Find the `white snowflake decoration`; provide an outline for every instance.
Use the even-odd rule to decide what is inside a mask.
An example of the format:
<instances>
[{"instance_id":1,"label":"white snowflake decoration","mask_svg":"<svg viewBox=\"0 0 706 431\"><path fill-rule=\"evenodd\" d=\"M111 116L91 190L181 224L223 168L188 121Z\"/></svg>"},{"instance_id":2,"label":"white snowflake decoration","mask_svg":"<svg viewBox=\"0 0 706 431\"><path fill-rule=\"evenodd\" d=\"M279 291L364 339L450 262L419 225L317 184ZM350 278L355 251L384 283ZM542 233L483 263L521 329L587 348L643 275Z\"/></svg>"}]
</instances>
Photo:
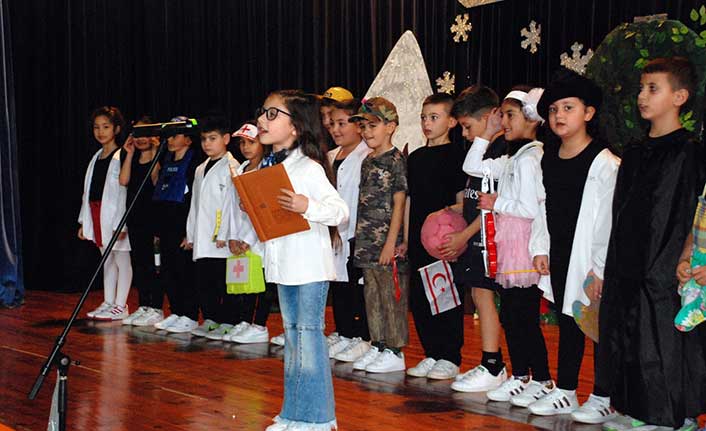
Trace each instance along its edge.
<instances>
[{"instance_id":1,"label":"white snowflake decoration","mask_svg":"<svg viewBox=\"0 0 706 431\"><path fill-rule=\"evenodd\" d=\"M436 84L438 88L438 93L445 93L450 94L454 93L455 89L455 75L451 75L450 71L444 71L443 76L436 79Z\"/></svg>"},{"instance_id":2,"label":"white snowflake decoration","mask_svg":"<svg viewBox=\"0 0 706 431\"><path fill-rule=\"evenodd\" d=\"M581 50L583 49L583 45L576 42L571 47L572 54L570 58L567 53L562 53L560 56L560 64L568 69L572 70L581 75L585 74L587 65L594 53L590 48L585 55L581 56Z\"/></svg>"},{"instance_id":3,"label":"white snowflake decoration","mask_svg":"<svg viewBox=\"0 0 706 431\"><path fill-rule=\"evenodd\" d=\"M533 19L529 24L528 28L523 28L521 31L521 36L525 38L521 43L521 47L526 50L529 46L529 51L533 54L537 52L538 48L537 47L541 42L541 23L539 26Z\"/></svg>"},{"instance_id":4,"label":"white snowflake decoration","mask_svg":"<svg viewBox=\"0 0 706 431\"><path fill-rule=\"evenodd\" d=\"M460 14L455 17L455 24L451 25L450 30L454 35L453 40L457 43L459 43L461 39L465 42L468 40L468 34L472 29L472 25L469 21L468 23L469 17L468 13L461 15Z\"/></svg>"}]
</instances>

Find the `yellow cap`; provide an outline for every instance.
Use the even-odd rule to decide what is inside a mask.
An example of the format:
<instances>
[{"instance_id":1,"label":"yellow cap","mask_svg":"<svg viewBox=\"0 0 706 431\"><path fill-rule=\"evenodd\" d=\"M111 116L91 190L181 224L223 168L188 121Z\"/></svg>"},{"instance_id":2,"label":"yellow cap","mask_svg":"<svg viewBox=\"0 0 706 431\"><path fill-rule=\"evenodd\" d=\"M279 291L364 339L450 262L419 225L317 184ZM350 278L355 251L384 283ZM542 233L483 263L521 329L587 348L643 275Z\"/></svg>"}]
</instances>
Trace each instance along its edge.
<instances>
[{"instance_id":1,"label":"yellow cap","mask_svg":"<svg viewBox=\"0 0 706 431\"><path fill-rule=\"evenodd\" d=\"M335 100L336 102L340 102L352 99L354 98L353 94L348 90L344 88L340 87L331 87L324 92L322 96L324 98Z\"/></svg>"}]
</instances>

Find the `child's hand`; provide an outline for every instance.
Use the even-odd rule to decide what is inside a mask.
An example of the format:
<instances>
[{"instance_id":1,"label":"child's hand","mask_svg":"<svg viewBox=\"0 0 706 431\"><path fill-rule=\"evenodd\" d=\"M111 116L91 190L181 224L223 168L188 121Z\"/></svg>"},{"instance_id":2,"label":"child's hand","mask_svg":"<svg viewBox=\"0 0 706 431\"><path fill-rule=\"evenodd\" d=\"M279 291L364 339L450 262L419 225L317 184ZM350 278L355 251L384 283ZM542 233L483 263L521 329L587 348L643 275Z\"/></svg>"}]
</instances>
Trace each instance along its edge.
<instances>
[{"instance_id":1,"label":"child's hand","mask_svg":"<svg viewBox=\"0 0 706 431\"><path fill-rule=\"evenodd\" d=\"M226 245L226 241L222 240L217 240L216 243L216 247L219 248L224 248Z\"/></svg>"},{"instance_id":2,"label":"child's hand","mask_svg":"<svg viewBox=\"0 0 706 431\"><path fill-rule=\"evenodd\" d=\"M592 276L593 282L586 288L586 293L591 301L599 301L602 296L603 280L596 276L592 270L587 274L587 278Z\"/></svg>"},{"instance_id":3,"label":"child's hand","mask_svg":"<svg viewBox=\"0 0 706 431\"><path fill-rule=\"evenodd\" d=\"M438 249L444 259L444 260L448 260L457 255L460 250L467 244L468 240L462 231L460 232L456 232L445 235L445 241Z\"/></svg>"},{"instance_id":4,"label":"child's hand","mask_svg":"<svg viewBox=\"0 0 706 431\"><path fill-rule=\"evenodd\" d=\"M700 267L696 267L692 268L691 272L692 276L698 285L702 286L706 286L706 266L698 266Z\"/></svg>"},{"instance_id":5,"label":"child's hand","mask_svg":"<svg viewBox=\"0 0 706 431\"><path fill-rule=\"evenodd\" d=\"M497 199L497 193L490 194L478 192L478 204L477 208L487 210L493 210L495 203Z\"/></svg>"},{"instance_id":6,"label":"child's hand","mask_svg":"<svg viewBox=\"0 0 706 431\"><path fill-rule=\"evenodd\" d=\"M245 242L238 240L229 240L228 244L230 250L233 255L240 255L244 253L250 249L250 245Z\"/></svg>"},{"instance_id":7,"label":"child's hand","mask_svg":"<svg viewBox=\"0 0 706 431\"><path fill-rule=\"evenodd\" d=\"M81 225L78 231L78 235L77 233L79 239L82 240L86 240L86 239L83 233L83 228Z\"/></svg>"},{"instance_id":8,"label":"child's hand","mask_svg":"<svg viewBox=\"0 0 706 431\"><path fill-rule=\"evenodd\" d=\"M285 209L293 212L302 214L305 213L308 208L308 198L305 196L286 189L279 189L283 194L277 197L278 203Z\"/></svg>"},{"instance_id":9,"label":"child's hand","mask_svg":"<svg viewBox=\"0 0 706 431\"><path fill-rule=\"evenodd\" d=\"M676 275L679 282L682 285L686 284L692 277L692 273L689 260L683 260L679 262L676 271Z\"/></svg>"},{"instance_id":10,"label":"child's hand","mask_svg":"<svg viewBox=\"0 0 706 431\"><path fill-rule=\"evenodd\" d=\"M185 237L180 244L180 248L181 248L185 250L191 250L193 247L193 243L189 243Z\"/></svg>"},{"instance_id":11,"label":"child's hand","mask_svg":"<svg viewBox=\"0 0 706 431\"><path fill-rule=\"evenodd\" d=\"M490 113L486 124L486 128L481 135L481 137L489 141L502 129L502 113L500 108L494 108Z\"/></svg>"},{"instance_id":12,"label":"child's hand","mask_svg":"<svg viewBox=\"0 0 706 431\"><path fill-rule=\"evenodd\" d=\"M394 253L395 256L401 257L405 257L407 253L408 248L408 244L407 242L403 242L395 248Z\"/></svg>"},{"instance_id":13,"label":"child's hand","mask_svg":"<svg viewBox=\"0 0 706 431\"><path fill-rule=\"evenodd\" d=\"M538 255L533 258L533 265L536 270L542 275L549 275L550 273L549 268L548 255Z\"/></svg>"},{"instance_id":14,"label":"child's hand","mask_svg":"<svg viewBox=\"0 0 706 431\"><path fill-rule=\"evenodd\" d=\"M130 134L123 145L123 149L127 152L127 154L131 155L134 153L135 147L135 138Z\"/></svg>"},{"instance_id":15,"label":"child's hand","mask_svg":"<svg viewBox=\"0 0 706 431\"><path fill-rule=\"evenodd\" d=\"M239 203L239 205L240 209L245 213L247 214L247 211L243 203L242 202L241 200Z\"/></svg>"},{"instance_id":16,"label":"child's hand","mask_svg":"<svg viewBox=\"0 0 706 431\"><path fill-rule=\"evenodd\" d=\"M386 243L381 252L378 263L385 266L390 265L395 255L395 248L394 244L388 244Z\"/></svg>"}]
</instances>

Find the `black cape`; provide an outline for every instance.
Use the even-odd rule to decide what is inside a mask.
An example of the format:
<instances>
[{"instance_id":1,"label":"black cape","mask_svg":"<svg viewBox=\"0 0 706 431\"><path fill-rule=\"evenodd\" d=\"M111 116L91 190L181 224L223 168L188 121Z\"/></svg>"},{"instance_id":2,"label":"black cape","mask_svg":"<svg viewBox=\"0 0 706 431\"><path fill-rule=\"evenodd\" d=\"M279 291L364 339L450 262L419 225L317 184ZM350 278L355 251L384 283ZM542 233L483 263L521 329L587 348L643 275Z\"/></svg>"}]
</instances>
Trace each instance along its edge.
<instances>
[{"instance_id":1,"label":"black cape","mask_svg":"<svg viewBox=\"0 0 706 431\"><path fill-rule=\"evenodd\" d=\"M610 390L612 404L617 410L651 424L679 428L686 417L695 417L706 410L706 325L702 324L689 333L679 332L672 322L680 307L675 271L685 240L689 234L697 202L706 178L706 169L703 146L685 130L681 129L660 138L649 138L637 145L630 146L624 153L616 184L613 207L613 224L607 258L600 314L600 340L596 354L597 367L596 386Z\"/></svg>"}]
</instances>

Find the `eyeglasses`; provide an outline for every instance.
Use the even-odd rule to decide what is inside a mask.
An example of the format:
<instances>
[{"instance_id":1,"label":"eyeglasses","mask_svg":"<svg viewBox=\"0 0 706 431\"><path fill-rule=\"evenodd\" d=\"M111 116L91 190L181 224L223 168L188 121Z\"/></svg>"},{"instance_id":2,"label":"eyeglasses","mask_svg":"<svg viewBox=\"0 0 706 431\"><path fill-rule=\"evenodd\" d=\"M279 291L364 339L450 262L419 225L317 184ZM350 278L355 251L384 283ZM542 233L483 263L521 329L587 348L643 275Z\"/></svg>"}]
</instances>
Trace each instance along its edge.
<instances>
[{"instance_id":1,"label":"eyeglasses","mask_svg":"<svg viewBox=\"0 0 706 431\"><path fill-rule=\"evenodd\" d=\"M293 115L285 111L275 107L271 107L267 108L265 107L261 107L256 110L255 116L259 117L265 114L267 120L272 121L276 119L279 113L285 114L290 117Z\"/></svg>"}]
</instances>

